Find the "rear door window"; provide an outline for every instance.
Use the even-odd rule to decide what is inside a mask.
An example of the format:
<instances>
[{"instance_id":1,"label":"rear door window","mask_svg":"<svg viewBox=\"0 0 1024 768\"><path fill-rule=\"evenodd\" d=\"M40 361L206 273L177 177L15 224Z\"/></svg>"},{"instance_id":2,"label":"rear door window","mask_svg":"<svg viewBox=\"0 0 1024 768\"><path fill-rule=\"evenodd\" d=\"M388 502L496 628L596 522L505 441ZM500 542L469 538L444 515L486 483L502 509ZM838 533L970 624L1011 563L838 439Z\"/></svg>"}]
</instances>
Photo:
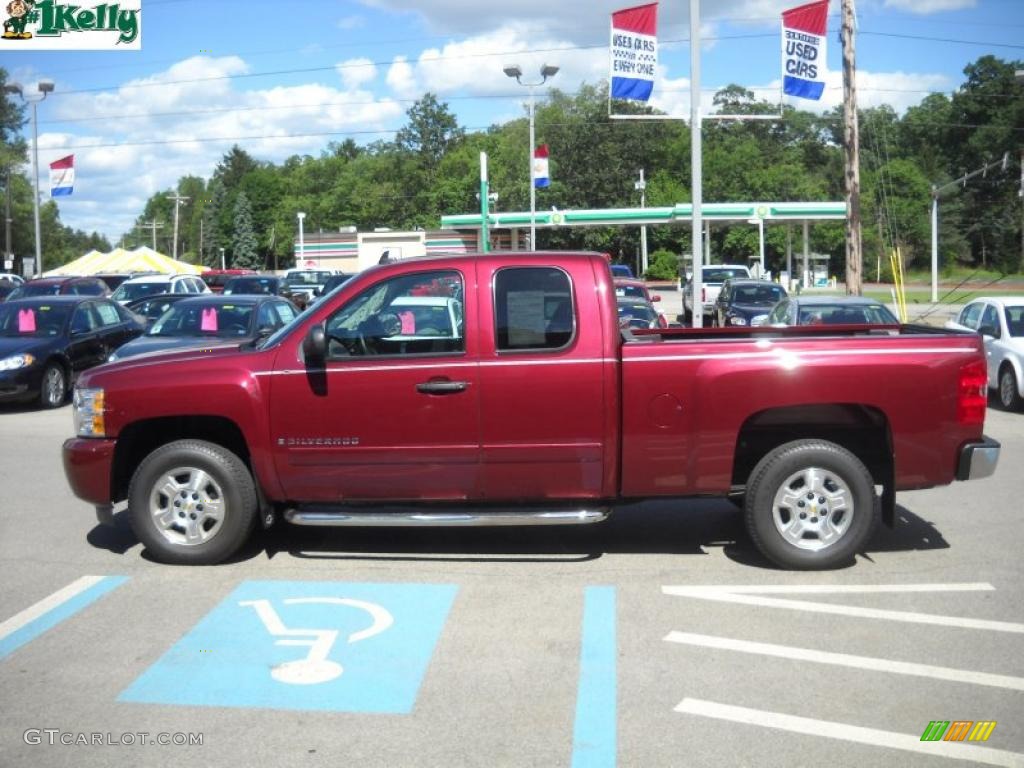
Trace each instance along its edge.
<instances>
[{"instance_id":1,"label":"rear door window","mask_svg":"<svg viewBox=\"0 0 1024 768\"><path fill-rule=\"evenodd\" d=\"M512 267L499 270L495 276L494 287L495 327L496 348L500 352L551 351L567 348L575 339L576 321L575 302L570 278L563 270L553 267Z\"/></svg>"}]
</instances>

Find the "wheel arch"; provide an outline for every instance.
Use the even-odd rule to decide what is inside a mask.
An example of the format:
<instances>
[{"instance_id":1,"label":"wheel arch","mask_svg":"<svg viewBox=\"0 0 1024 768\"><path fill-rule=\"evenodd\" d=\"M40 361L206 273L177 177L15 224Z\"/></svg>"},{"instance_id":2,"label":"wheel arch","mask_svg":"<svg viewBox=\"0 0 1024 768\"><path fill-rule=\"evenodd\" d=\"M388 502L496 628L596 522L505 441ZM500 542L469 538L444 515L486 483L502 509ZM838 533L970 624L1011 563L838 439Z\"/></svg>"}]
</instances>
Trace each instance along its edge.
<instances>
[{"instance_id":1,"label":"wheel arch","mask_svg":"<svg viewBox=\"0 0 1024 768\"><path fill-rule=\"evenodd\" d=\"M235 422L225 417L201 415L159 417L133 422L122 429L117 437L111 473L111 498L116 501L127 498L129 483L140 463L154 450L161 446L178 440L189 439L202 440L219 445L235 453L253 473L252 456L243 432Z\"/></svg>"},{"instance_id":2,"label":"wheel arch","mask_svg":"<svg viewBox=\"0 0 1024 768\"><path fill-rule=\"evenodd\" d=\"M745 486L755 466L770 451L781 445L795 440L814 439L826 440L846 448L864 464L876 485L883 486L882 513L887 525L892 526L895 515L895 461L890 421L882 410L869 405L852 403L831 403L780 407L763 410L751 415L742 425L737 436L733 465L732 483L734 488Z\"/></svg>"},{"instance_id":3,"label":"wheel arch","mask_svg":"<svg viewBox=\"0 0 1024 768\"><path fill-rule=\"evenodd\" d=\"M997 369L996 382L996 390L998 391L1000 379L1003 373L1007 368L1011 369L1014 373L1016 380L1018 392L1018 396L1024 398L1024 371L1020 362L1014 356L1006 355L1000 362Z\"/></svg>"}]
</instances>

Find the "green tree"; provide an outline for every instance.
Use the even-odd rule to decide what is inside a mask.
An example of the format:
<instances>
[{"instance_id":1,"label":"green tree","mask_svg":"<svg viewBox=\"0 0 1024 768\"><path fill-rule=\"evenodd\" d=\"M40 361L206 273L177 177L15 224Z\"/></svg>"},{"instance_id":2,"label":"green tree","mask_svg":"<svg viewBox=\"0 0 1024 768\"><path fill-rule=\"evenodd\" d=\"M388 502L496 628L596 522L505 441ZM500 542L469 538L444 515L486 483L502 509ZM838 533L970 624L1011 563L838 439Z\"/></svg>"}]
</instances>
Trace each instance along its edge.
<instances>
[{"instance_id":1,"label":"green tree","mask_svg":"<svg viewBox=\"0 0 1024 768\"><path fill-rule=\"evenodd\" d=\"M232 266L238 268L263 268L263 264L258 252L257 238L254 231L251 208L245 192L240 192L237 197L234 209L234 227L232 241Z\"/></svg>"},{"instance_id":2,"label":"green tree","mask_svg":"<svg viewBox=\"0 0 1024 768\"><path fill-rule=\"evenodd\" d=\"M212 180L205 197L201 216L203 232L203 250L201 256L201 264L213 268L221 267L220 249L228 244L221 224L221 220L225 205L225 193L224 186L219 180Z\"/></svg>"},{"instance_id":3,"label":"green tree","mask_svg":"<svg viewBox=\"0 0 1024 768\"><path fill-rule=\"evenodd\" d=\"M259 167L259 163L243 149L236 144L226 153L215 169L213 176L214 180L221 182L227 190L231 191L237 188L245 175Z\"/></svg>"},{"instance_id":4,"label":"green tree","mask_svg":"<svg viewBox=\"0 0 1024 768\"><path fill-rule=\"evenodd\" d=\"M408 123L398 131L395 142L398 147L417 156L425 168L434 169L446 153L457 145L464 137L464 130L458 126L456 118L450 111L447 104L439 102L434 94L427 93L407 110Z\"/></svg>"}]
</instances>

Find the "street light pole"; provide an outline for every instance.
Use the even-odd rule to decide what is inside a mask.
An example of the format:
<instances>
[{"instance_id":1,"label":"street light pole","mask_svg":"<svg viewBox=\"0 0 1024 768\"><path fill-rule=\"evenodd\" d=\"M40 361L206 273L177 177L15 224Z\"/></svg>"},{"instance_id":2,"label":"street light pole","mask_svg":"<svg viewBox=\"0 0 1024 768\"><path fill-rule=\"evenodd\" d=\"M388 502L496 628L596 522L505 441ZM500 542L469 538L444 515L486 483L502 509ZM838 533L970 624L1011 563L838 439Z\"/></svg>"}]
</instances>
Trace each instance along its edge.
<instances>
[{"instance_id":1,"label":"street light pole","mask_svg":"<svg viewBox=\"0 0 1024 768\"><path fill-rule=\"evenodd\" d=\"M299 227L299 262L304 262L304 219L306 215L304 212L298 212L297 215ZM297 263L296 266L304 266L304 263Z\"/></svg>"},{"instance_id":2,"label":"street light pole","mask_svg":"<svg viewBox=\"0 0 1024 768\"><path fill-rule=\"evenodd\" d=\"M534 161L535 141L535 88L542 85L559 71L559 67L545 64L541 67L540 74L542 79L538 82L526 83L522 81L522 68L518 65L507 66L503 70L508 77L515 79L517 83L529 89L529 150L528 154L529 164L530 210L530 251L536 250L536 194Z\"/></svg>"},{"instance_id":3,"label":"street light pole","mask_svg":"<svg viewBox=\"0 0 1024 768\"><path fill-rule=\"evenodd\" d=\"M646 225L641 225L641 276L646 274L648 269L648 261L647 232ZM646 183L644 177L644 169L639 169L639 181L635 182L635 189L639 190L641 194L641 208L645 210L645 195Z\"/></svg>"},{"instance_id":4,"label":"street light pole","mask_svg":"<svg viewBox=\"0 0 1024 768\"><path fill-rule=\"evenodd\" d=\"M47 80L42 80L37 83L37 97L29 98L25 93L21 83L10 83L4 87L7 92L19 94L23 100L32 104L33 160L34 198L33 196L34 211L35 257L36 275L41 276L43 271L41 241L41 234L39 204L40 197L38 167L38 133L37 104L46 98L47 94L54 90L54 82Z\"/></svg>"},{"instance_id":5,"label":"street light pole","mask_svg":"<svg viewBox=\"0 0 1024 768\"><path fill-rule=\"evenodd\" d=\"M219 247L220 254L221 260L221 269L223 272L226 268L225 255L225 247Z\"/></svg>"}]
</instances>

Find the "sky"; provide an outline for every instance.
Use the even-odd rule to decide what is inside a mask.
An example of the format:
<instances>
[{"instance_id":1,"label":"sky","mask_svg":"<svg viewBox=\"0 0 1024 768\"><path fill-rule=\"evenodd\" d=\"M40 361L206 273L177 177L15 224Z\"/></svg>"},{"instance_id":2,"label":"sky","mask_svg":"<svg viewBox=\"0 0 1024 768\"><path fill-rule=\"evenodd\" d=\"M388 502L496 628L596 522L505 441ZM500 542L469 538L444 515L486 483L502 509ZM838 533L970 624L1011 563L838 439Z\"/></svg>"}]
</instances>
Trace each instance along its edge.
<instances>
[{"instance_id":1,"label":"sky","mask_svg":"<svg viewBox=\"0 0 1024 768\"><path fill-rule=\"evenodd\" d=\"M115 240L132 225L150 196L189 174L208 178L224 152L237 143L259 160L279 162L294 154L318 155L328 142L352 138L359 144L394 136L410 106L428 90L447 104L468 131L522 117L527 90L502 74L503 66L520 63L527 78L545 63L561 67L549 85L570 92L608 77L609 14L632 3L613 0L522 0L513 4L460 0L308 0L298 3L263 0L142 0L142 50L9 52L16 43L0 40L0 65L29 91L40 78L54 80L55 90L38 106L41 195L48 197L48 162L74 153L76 170L74 195L59 199L62 222ZM1024 0L858 0L856 45L858 103L862 108L888 102L900 113L934 92L952 93L963 81L963 68L987 53L1008 61L1024 61ZM700 11L702 104L709 105L716 89L735 82L774 102L780 97L780 13L801 0L703 0ZM651 104L672 114L689 114L689 0L677 0L659 5L659 74ZM830 0L827 47L828 81L821 103L798 101L804 109L825 110L842 102L839 0ZM84 0L78 6L90 8L100 0Z\"/></svg>"}]
</instances>

